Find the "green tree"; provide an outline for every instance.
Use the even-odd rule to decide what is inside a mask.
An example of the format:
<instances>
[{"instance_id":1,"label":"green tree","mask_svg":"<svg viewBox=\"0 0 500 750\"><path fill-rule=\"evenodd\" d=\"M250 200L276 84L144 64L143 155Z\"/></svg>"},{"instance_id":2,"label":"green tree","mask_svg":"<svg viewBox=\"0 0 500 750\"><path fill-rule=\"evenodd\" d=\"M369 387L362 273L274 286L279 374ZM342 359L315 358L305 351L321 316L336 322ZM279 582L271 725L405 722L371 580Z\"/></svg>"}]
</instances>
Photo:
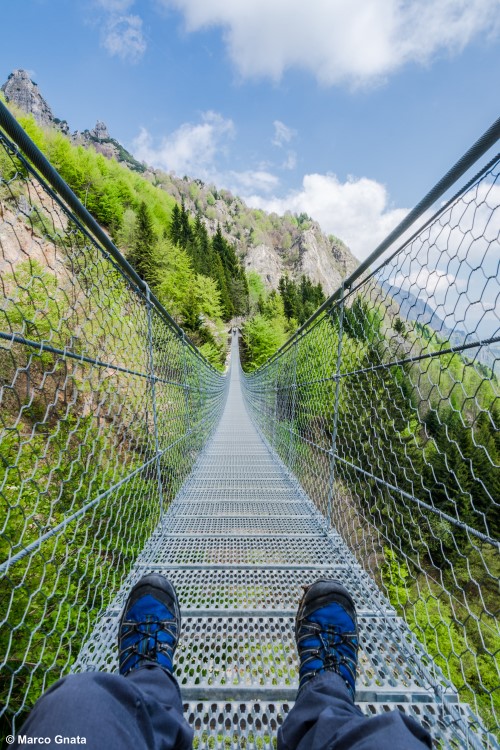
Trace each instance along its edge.
<instances>
[{"instance_id":1,"label":"green tree","mask_svg":"<svg viewBox=\"0 0 500 750\"><path fill-rule=\"evenodd\" d=\"M143 200L139 206L137 214L133 245L132 250L129 256L129 261L140 277L146 281L149 285L153 285L156 280L153 258L154 246L157 240L149 210L145 202Z\"/></svg>"},{"instance_id":2,"label":"green tree","mask_svg":"<svg viewBox=\"0 0 500 750\"><path fill-rule=\"evenodd\" d=\"M173 244L181 244L182 231L181 224L181 211L179 206L176 202L172 210L172 214L169 229L169 237Z\"/></svg>"},{"instance_id":3,"label":"green tree","mask_svg":"<svg viewBox=\"0 0 500 750\"><path fill-rule=\"evenodd\" d=\"M243 340L247 355L247 361L246 365L248 370L252 370L263 364L286 340L286 334L283 326L278 319L269 319L259 313L245 323L242 330Z\"/></svg>"}]
</instances>

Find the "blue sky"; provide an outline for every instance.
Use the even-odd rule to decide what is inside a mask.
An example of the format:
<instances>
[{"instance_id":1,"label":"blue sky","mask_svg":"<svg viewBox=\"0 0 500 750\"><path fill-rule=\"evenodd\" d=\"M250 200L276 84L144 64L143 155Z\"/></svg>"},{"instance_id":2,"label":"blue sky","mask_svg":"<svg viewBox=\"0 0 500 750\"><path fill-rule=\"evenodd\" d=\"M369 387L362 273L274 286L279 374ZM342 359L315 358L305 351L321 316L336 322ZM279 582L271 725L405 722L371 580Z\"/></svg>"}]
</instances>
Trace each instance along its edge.
<instances>
[{"instance_id":1,"label":"blue sky","mask_svg":"<svg viewBox=\"0 0 500 750\"><path fill-rule=\"evenodd\" d=\"M93 127L97 119L106 121L111 134L140 158L156 166L225 186L257 206L280 212L305 210L320 222L324 229L344 239L360 259L367 254L498 116L500 59L500 3L496 0L294 0L26 0L4 4L0 72L2 82L15 67L28 70L57 116L67 118L71 130Z\"/></svg>"}]
</instances>

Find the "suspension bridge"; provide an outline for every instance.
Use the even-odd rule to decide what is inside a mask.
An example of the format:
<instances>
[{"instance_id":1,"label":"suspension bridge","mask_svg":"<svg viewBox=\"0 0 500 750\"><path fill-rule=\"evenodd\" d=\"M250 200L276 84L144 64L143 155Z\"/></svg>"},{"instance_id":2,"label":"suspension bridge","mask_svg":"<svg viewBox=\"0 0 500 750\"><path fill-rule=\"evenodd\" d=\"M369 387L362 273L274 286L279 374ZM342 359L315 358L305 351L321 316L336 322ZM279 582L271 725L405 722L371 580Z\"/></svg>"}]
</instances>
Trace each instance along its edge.
<instances>
[{"instance_id":1,"label":"suspension bridge","mask_svg":"<svg viewBox=\"0 0 500 750\"><path fill-rule=\"evenodd\" d=\"M240 334L233 328L228 372L223 376L210 366L7 111L0 104L0 266L3 296L0 312L0 494L5 519L0 534L2 557L1 689L5 732L10 734L45 687L69 671L117 669L117 623L129 589L145 572L161 571L175 584L184 624L175 663L187 718L194 728L197 748L273 748L277 730L295 700L299 676L292 624L303 586L324 575L341 580L357 604L361 641L356 700L367 716L397 708L428 726L438 747L498 747L499 712L498 648L498 497L489 478L498 467L494 443L498 405L500 156L488 154L500 136L499 121L484 135L361 267L269 361L249 376L240 369ZM430 212L444 194L447 202Z\"/></svg>"}]
</instances>

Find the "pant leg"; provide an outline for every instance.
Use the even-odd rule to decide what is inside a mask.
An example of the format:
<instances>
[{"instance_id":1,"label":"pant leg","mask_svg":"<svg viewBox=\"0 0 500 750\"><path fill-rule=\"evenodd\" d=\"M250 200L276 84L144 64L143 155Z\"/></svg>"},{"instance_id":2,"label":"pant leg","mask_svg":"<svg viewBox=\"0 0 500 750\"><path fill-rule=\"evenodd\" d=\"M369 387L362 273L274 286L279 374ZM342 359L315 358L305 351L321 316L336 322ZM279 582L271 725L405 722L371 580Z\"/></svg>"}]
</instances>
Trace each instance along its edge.
<instances>
[{"instance_id":1,"label":"pant leg","mask_svg":"<svg viewBox=\"0 0 500 750\"><path fill-rule=\"evenodd\" d=\"M85 746L91 750L179 750L189 750L192 745L193 732L183 717L181 695L176 681L159 667L153 666L135 670L126 677L111 673L91 672L66 676L51 686L38 701L23 726L16 734L16 741L19 736L51 738L50 746L56 747L56 736L85 738Z\"/></svg>"},{"instance_id":2,"label":"pant leg","mask_svg":"<svg viewBox=\"0 0 500 750\"><path fill-rule=\"evenodd\" d=\"M425 750L432 747L430 734L412 718L405 715L398 711L394 711L366 718L354 703L341 677L334 673L328 672L314 677L300 692L294 705L278 732L278 750Z\"/></svg>"}]
</instances>

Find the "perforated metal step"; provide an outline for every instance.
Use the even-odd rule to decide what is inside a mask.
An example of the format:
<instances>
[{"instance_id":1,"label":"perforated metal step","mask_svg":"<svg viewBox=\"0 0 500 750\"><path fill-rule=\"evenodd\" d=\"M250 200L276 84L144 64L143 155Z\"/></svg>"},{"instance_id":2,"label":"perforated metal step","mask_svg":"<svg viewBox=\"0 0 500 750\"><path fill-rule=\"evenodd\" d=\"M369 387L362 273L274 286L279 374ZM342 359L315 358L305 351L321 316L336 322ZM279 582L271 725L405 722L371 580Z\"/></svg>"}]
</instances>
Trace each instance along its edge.
<instances>
[{"instance_id":1,"label":"perforated metal step","mask_svg":"<svg viewBox=\"0 0 500 750\"><path fill-rule=\"evenodd\" d=\"M217 614L198 616L183 612L182 636L176 655L176 676L185 696L193 695L206 699L211 695L225 697L268 697L273 693L278 697L294 700L298 678L298 665L295 646L293 617L264 614L257 616ZM359 615L360 647L358 667L358 700L426 701L434 694L434 686L439 685L449 701L456 702L454 691L433 666L399 619L394 618L389 622L387 618ZM119 615L118 611L103 619L93 645L89 647L86 656L87 665L99 670L115 670L117 666L117 630Z\"/></svg>"},{"instance_id":2,"label":"perforated metal step","mask_svg":"<svg viewBox=\"0 0 500 750\"><path fill-rule=\"evenodd\" d=\"M284 516L272 518L268 516L258 517L237 517L229 516L213 518L195 516L173 519L168 528L170 534L201 535L211 534L236 535L241 536L249 534L298 535L316 535L322 531L315 520L309 517L296 518Z\"/></svg>"},{"instance_id":3,"label":"perforated metal step","mask_svg":"<svg viewBox=\"0 0 500 750\"><path fill-rule=\"evenodd\" d=\"M291 568L244 566L218 566L209 568L160 566L154 569L167 576L177 590L182 611L193 615L202 610L217 614L235 610L248 614L258 612L285 614L294 617L303 586L313 582L320 575L329 578L335 578L349 588L356 601L358 614L393 617L395 613L373 582L359 566L347 566L321 569L297 567ZM120 613L130 588L151 568L139 563L134 569L107 612L111 615Z\"/></svg>"},{"instance_id":4,"label":"perforated metal step","mask_svg":"<svg viewBox=\"0 0 500 750\"><path fill-rule=\"evenodd\" d=\"M197 748L275 748L277 729L294 701L298 681L298 669L294 633L294 617L303 586L321 577L336 578L346 585L357 604L361 644L356 695L367 714L399 708L421 720L446 747L464 747L462 728L467 708L458 705L456 694L336 533L332 531L283 465L271 454L252 423L243 405L237 362L231 369L229 394L220 426L158 528L149 540L126 581L81 652L76 669L116 669L116 639L118 618L131 585L145 573L154 570L167 575L178 591L183 619L182 637L176 655L176 674L184 696L186 716L195 729ZM238 356L235 342L232 361Z\"/></svg>"},{"instance_id":5,"label":"perforated metal step","mask_svg":"<svg viewBox=\"0 0 500 750\"><path fill-rule=\"evenodd\" d=\"M222 499L216 502L190 502L186 500L175 505L171 510L171 516L181 516L185 518L192 516L213 518L222 517L264 518L283 517L311 518L310 512L302 503L291 500L279 502L275 502L271 500L245 501L226 501Z\"/></svg>"},{"instance_id":6,"label":"perforated metal step","mask_svg":"<svg viewBox=\"0 0 500 750\"><path fill-rule=\"evenodd\" d=\"M279 701L261 701L191 701L184 704L185 715L195 731L194 746L199 750L234 750L242 748L246 750L275 750L277 732L293 705L293 702ZM437 747L456 749L470 746L470 738L465 736L461 730L461 724L473 722L468 706L457 705L453 707L453 712L442 704L428 703L424 704L387 702L371 703L357 702L363 713L369 716L393 710L399 710L420 722L430 731Z\"/></svg>"}]
</instances>

